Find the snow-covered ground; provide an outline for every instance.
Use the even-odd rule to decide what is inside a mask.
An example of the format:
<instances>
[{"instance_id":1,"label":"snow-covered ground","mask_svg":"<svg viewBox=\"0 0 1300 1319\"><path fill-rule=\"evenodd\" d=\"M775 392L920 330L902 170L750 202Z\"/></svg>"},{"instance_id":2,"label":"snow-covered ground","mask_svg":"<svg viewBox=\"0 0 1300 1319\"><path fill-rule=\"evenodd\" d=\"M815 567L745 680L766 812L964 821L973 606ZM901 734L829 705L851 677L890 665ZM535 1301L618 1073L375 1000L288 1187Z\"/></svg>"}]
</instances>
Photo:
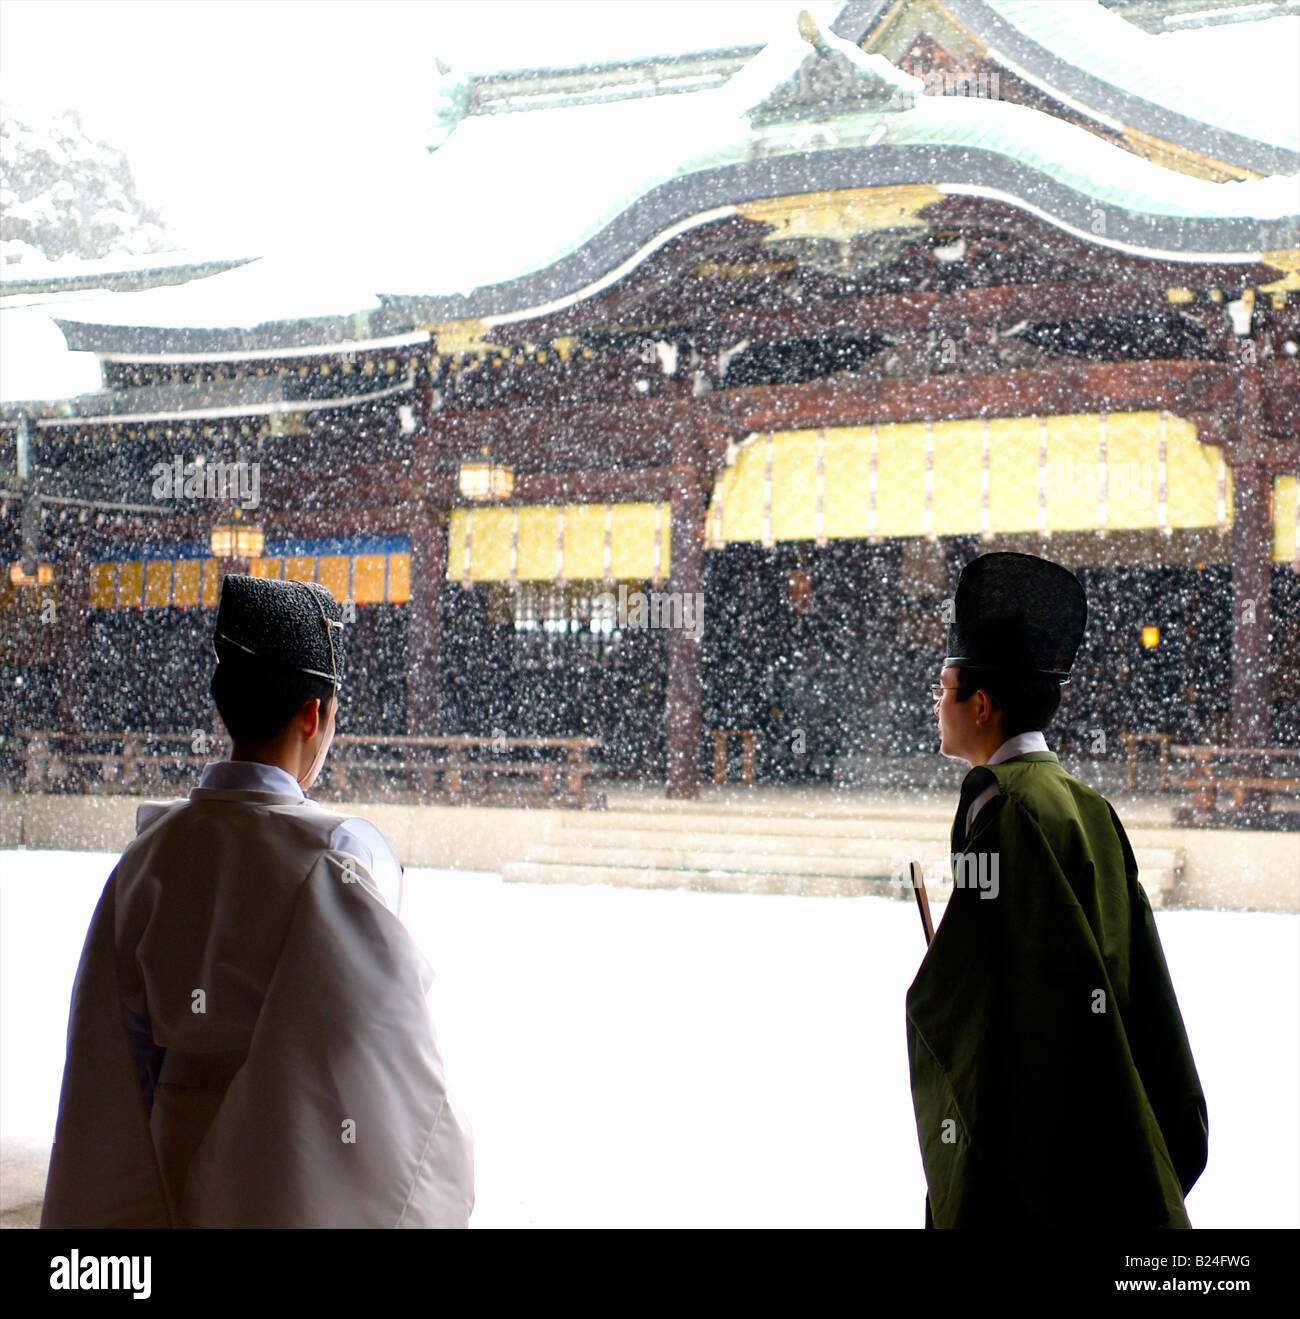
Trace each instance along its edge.
<instances>
[{"instance_id":1,"label":"snow-covered ground","mask_svg":"<svg viewBox=\"0 0 1300 1319\"><path fill-rule=\"evenodd\" d=\"M902 1002L924 948L913 905L879 898L835 899L506 884L494 875L409 871L403 918L439 972L431 1000L451 1080L474 1119L478 1178L474 1226L920 1226L924 1189L908 1085ZM1300 918L1291 915L1166 911L1156 916L1209 1104L1210 1164L1188 1200L1197 1227L1300 1226ZM68 996L90 912L115 859L100 853L0 851L0 1140L8 1153L51 1139L61 1074Z\"/></svg>"}]
</instances>

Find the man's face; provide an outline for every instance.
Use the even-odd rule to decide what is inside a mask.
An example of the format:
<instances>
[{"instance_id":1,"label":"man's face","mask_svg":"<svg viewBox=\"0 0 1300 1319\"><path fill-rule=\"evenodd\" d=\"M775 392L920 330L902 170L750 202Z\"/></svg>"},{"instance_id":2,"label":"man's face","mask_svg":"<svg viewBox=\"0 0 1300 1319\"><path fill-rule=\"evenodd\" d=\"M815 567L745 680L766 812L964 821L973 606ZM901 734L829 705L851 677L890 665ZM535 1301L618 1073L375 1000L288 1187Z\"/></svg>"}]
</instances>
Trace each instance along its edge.
<instances>
[{"instance_id":1,"label":"man's face","mask_svg":"<svg viewBox=\"0 0 1300 1319\"><path fill-rule=\"evenodd\" d=\"M946 689L935 704L935 709L940 739L940 754L961 758L961 748L969 742L973 726L971 701L959 702L956 689L959 685L960 671L955 665L942 668L938 684Z\"/></svg>"},{"instance_id":2,"label":"man's face","mask_svg":"<svg viewBox=\"0 0 1300 1319\"><path fill-rule=\"evenodd\" d=\"M941 671L939 685L945 688L935 706L941 743L941 754L964 760L973 765L986 763L988 755L1004 741L1001 729L1001 714L986 691L977 688L964 700L959 700L957 690L961 674L957 666L946 666Z\"/></svg>"}]
</instances>

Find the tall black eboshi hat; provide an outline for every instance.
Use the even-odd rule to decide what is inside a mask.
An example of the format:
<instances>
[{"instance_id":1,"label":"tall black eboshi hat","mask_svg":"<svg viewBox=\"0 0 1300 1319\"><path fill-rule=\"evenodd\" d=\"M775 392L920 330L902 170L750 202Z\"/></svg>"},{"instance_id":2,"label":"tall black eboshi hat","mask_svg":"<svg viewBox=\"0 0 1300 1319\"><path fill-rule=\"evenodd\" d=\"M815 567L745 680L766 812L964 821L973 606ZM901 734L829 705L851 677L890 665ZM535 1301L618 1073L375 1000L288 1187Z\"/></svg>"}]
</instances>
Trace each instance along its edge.
<instances>
[{"instance_id":1,"label":"tall black eboshi hat","mask_svg":"<svg viewBox=\"0 0 1300 1319\"><path fill-rule=\"evenodd\" d=\"M260 578L231 573L223 579L212 646L219 661L227 656L246 656L269 665L292 669L324 680L342 688L342 646L343 610L326 587L315 583Z\"/></svg>"},{"instance_id":2,"label":"tall black eboshi hat","mask_svg":"<svg viewBox=\"0 0 1300 1319\"><path fill-rule=\"evenodd\" d=\"M1086 626L1087 608L1083 587L1071 571L1042 557L1012 552L984 554L965 565L959 578L945 664L1045 677L1066 683Z\"/></svg>"}]
</instances>

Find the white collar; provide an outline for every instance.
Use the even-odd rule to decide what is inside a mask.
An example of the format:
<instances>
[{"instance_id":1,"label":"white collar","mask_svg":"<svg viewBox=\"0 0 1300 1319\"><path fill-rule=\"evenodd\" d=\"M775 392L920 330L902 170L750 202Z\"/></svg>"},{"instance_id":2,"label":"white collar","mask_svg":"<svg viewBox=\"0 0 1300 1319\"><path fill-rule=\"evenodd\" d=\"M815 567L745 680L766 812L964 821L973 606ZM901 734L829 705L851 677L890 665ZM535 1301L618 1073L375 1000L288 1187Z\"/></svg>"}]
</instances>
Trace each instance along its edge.
<instances>
[{"instance_id":1,"label":"white collar","mask_svg":"<svg viewBox=\"0 0 1300 1319\"><path fill-rule=\"evenodd\" d=\"M997 764L1016 756L1028 753L1049 750L1043 732L1039 730L1033 730L1016 735L1006 740L988 759L987 764Z\"/></svg>"},{"instance_id":2,"label":"white collar","mask_svg":"<svg viewBox=\"0 0 1300 1319\"><path fill-rule=\"evenodd\" d=\"M281 767L257 762L231 760L207 763L203 770L199 786L203 788L250 790L290 794L301 799L305 795L296 779Z\"/></svg>"}]
</instances>

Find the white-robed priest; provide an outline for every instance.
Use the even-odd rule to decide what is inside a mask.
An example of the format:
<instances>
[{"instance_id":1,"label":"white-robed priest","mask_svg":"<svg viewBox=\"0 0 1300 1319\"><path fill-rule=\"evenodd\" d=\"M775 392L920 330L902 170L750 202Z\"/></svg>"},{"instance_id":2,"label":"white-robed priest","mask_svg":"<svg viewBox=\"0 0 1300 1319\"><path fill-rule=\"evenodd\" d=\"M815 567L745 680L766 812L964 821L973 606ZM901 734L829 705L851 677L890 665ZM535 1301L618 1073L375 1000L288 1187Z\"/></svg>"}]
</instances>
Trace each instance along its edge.
<instances>
[{"instance_id":1,"label":"white-robed priest","mask_svg":"<svg viewBox=\"0 0 1300 1319\"><path fill-rule=\"evenodd\" d=\"M339 604L322 585L230 575L223 580L213 645L218 660L210 691L234 744L230 761L208 765L188 799L141 806L134 838L109 878L90 925L72 994L66 1065L42 1218L43 1227L465 1227L474 1203L472 1137L449 1090L426 998L433 972L398 918L402 869L373 825L323 808L307 798L331 744L342 678L343 620Z\"/></svg>"}]
</instances>

